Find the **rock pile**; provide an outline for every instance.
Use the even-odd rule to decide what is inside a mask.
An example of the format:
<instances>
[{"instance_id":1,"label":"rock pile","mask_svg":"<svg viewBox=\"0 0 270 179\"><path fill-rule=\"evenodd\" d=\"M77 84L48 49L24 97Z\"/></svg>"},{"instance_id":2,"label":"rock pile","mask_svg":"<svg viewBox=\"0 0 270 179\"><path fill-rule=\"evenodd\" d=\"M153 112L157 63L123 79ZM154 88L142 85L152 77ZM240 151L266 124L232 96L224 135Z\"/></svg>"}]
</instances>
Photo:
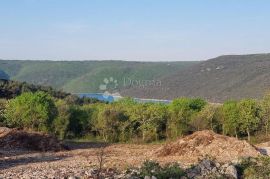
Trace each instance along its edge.
<instances>
[{"instance_id":1,"label":"rock pile","mask_svg":"<svg viewBox=\"0 0 270 179\"><path fill-rule=\"evenodd\" d=\"M232 164L229 163L221 165L220 163L207 159L203 159L195 166L186 170L186 174L188 178L194 178L198 179L209 178L232 178L230 179L238 178L238 175L236 167Z\"/></svg>"},{"instance_id":2,"label":"rock pile","mask_svg":"<svg viewBox=\"0 0 270 179\"><path fill-rule=\"evenodd\" d=\"M256 157L260 154L254 146L245 141L239 140L235 138L221 135L217 134L212 131L204 130L206 131L200 131L196 132L191 135L187 136L176 141L168 144L158 149L154 154L160 157L173 156L180 156L186 158L191 158L191 157L199 159L200 158L204 158L205 156L209 156L215 159L220 162L228 162L236 160L243 157Z\"/></svg>"},{"instance_id":3,"label":"rock pile","mask_svg":"<svg viewBox=\"0 0 270 179\"><path fill-rule=\"evenodd\" d=\"M58 151L64 149L63 145L54 137L50 135L45 134L36 132L29 132L21 130L15 129L11 129L4 127L0 127L0 148L3 149L22 149L40 151Z\"/></svg>"}]
</instances>

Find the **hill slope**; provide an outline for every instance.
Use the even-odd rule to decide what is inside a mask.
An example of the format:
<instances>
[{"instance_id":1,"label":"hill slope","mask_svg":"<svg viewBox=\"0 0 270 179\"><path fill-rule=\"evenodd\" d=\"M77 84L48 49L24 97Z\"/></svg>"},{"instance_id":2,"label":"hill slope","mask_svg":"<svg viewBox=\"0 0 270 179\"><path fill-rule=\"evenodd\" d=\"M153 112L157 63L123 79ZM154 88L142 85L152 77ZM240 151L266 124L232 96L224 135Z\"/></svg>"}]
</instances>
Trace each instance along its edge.
<instances>
[{"instance_id":1,"label":"hill slope","mask_svg":"<svg viewBox=\"0 0 270 179\"><path fill-rule=\"evenodd\" d=\"M256 54L252 55L234 55L222 56L199 63L175 73L175 74L162 78L161 77L162 85L159 87L150 87L139 90L135 88L122 91L123 94L127 95L131 95L139 97L156 98L171 99L182 96L195 97L202 97L210 101L219 102L229 99L239 99L247 97L260 98L264 93L270 89L270 54Z\"/></svg>"},{"instance_id":2,"label":"hill slope","mask_svg":"<svg viewBox=\"0 0 270 179\"><path fill-rule=\"evenodd\" d=\"M190 66L196 62L141 62L111 61L18 61L0 60L0 70L4 74L8 75L11 80L25 81L31 83L41 85L51 86L58 89L62 89L68 92L80 93L101 92L99 87L103 82L104 78L108 78L112 77L118 81L119 89L123 88L124 84L124 78L135 80L151 80L170 75L178 71Z\"/></svg>"},{"instance_id":3,"label":"hill slope","mask_svg":"<svg viewBox=\"0 0 270 179\"><path fill-rule=\"evenodd\" d=\"M239 99L247 97L260 98L264 93L270 89L270 54L255 54L253 55L232 55L222 56L202 62L136 62L114 61L83 61L79 62L61 61L14 61L0 60L0 70L3 76L8 76L10 79L28 82L41 85L49 85L58 89L62 89L68 92L80 93L105 92L100 90L100 85L104 83L104 78L109 79L111 77L118 82L116 92L120 92L120 95L144 98L171 99L182 96L193 97L202 97L212 102L221 102L228 99Z\"/></svg>"}]
</instances>

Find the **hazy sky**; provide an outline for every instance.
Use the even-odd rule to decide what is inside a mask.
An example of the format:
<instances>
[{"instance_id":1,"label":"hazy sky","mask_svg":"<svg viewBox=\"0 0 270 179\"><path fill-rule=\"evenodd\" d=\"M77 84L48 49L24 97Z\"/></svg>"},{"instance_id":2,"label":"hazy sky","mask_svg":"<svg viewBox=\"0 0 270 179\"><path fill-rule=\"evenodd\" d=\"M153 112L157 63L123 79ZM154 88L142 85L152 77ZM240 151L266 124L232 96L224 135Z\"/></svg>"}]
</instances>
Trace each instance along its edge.
<instances>
[{"instance_id":1,"label":"hazy sky","mask_svg":"<svg viewBox=\"0 0 270 179\"><path fill-rule=\"evenodd\" d=\"M60 60L104 60L108 59L123 60L144 60L149 61L172 60L202 60L224 54L270 53L270 0L265 0L0 0L0 59L37 59Z\"/></svg>"}]
</instances>

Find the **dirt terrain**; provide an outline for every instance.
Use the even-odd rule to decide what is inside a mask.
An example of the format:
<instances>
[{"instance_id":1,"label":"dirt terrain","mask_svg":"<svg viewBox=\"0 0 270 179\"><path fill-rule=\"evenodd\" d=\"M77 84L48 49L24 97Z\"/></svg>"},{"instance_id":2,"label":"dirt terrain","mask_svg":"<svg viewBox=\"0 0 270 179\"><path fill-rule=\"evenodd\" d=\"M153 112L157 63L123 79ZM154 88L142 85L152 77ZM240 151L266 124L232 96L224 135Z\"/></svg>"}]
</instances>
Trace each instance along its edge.
<instances>
[{"instance_id":1,"label":"dirt terrain","mask_svg":"<svg viewBox=\"0 0 270 179\"><path fill-rule=\"evenodd\" d=\"M12 129L4 127L0 127L0 148L3 149L7 150L20 149L25 149L39 151L59 151L64 149L64 147L56 138L56 137L46 134L37 132L30 132L16 129Z\"/></svg>"},{"instance_id":2,"label":"dirt terrain","mask_svg":"<svg viewBox=\"0 0 270 179\"><path fill-rule=\"evenodd\" d=\"M196 132L191 135L185 137L174 142L167 144L156 151L156 154L161 157L165 157L172 156L176 158L181 157L181 160L185 160L189 156L193 156L189 158L194 162L196 162L198 158L202 158L204 156L209 156L215 159L220 162L228 162L236 160L239 158L244 157L251 156L255 157L259 155L258 150L247 142L242 140L242 141L235 138L221 135L217 134L212 131L204 130L206 131L200 131Z\"/></svg>"},{"instance_id":3,"label":"dirt terrain","mask_svg":"<svg viewBox=\"0 0 270 179\"><path fill-rule=\"evenodd\" d=\"M30 151L26 149L18 149L8 150L4 148L1 148L0 165L0 178L46 178L74 176L88 176L90 171L98 164L98 154L104 147L104 153L103 157L105 160L104 168L116 168L119 170L124 170L130 167L137 167L141 165L143 161L147 159L159 161L162 164L174 162L177 162L184 167L197 162L199 158L203 158L206 154L216 159L221 162L236 160L239 157L257 156L259 153L256 148L244 141L240 141L234 138L224 136L216 134L210 131L200 131L186 137L164 145L160 144L148 144L144 145L130 144L115 144L93 143L89 142L85 143L66 143L70 150L64 150L57 152L51 151L47 152L35 151Z\"/></svg>"}]
</instances>

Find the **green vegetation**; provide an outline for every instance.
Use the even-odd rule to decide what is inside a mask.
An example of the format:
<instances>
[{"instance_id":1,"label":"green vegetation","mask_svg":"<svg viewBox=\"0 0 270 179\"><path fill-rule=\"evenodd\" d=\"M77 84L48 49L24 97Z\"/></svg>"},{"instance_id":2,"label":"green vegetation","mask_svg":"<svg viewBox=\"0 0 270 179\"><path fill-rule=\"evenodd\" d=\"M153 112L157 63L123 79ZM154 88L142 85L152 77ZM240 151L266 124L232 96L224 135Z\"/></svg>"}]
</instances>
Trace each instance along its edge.
<instances>
[{"instance_id":1,"label":"green vegetation","mask_svg":"<svg viewBox=\"0 0 270 179\"><path fill-rule=\"evenodd\" d=\"M55 98L59 99L63 99L69 103L72 104L88 104L92 103L99 102L97 99L87 98L88 97L80 98L76 95L72 95L63 91L55 90L51 87L46 86L34 85L23 82L23 83L15 81L0 80L0 98L9 99L15 98L17 96L21 95L22 93L29 92L35 92L42 91L49 94L50 95Z\"/></svg>"},{"instance_id":2,"label":"green vegetation","mask_svg":"<svg viewBox=\"0 0 270 179\"><path fill-rule=\"evenodd\" d=\"M155 161L146 160L140 169L140 177L143 178L146 176L154 176L159 179L170 178L181 178L181 177L186 175L185 171L176 163L168 164L163 167L157 162Z\"/></svg>"},{"instance_id":3,"label":"green vegetation","mask_svg":"<svg viewBox=\"0 0 270 179\"><path fill-rule=\"evenodd\" d=\"M235 135L236 139L238 137L239 125L239 113L237 105L237 101L228 101L223 104L223 117L224 115L223 128L224 134L228 134Z\"/></svg>"},{"instance_id":4,"label":"green vegetation","mask_svg":"<svg viewBox=\"0 0 270 179\"><path fill-rule=\"evenodd\" d=\"M130 98L125 98L113 103L104 103L88 98L80 98L60 91L56 91L49 87L36 86L10 81L3 81L0 83L1 87L0 112L0 122L1 126L15 127L30 130L47 132L55 135L60 139L71 139L90 138L94 140L102 140L108 142L142 142L146 143L163 141L167 139L174 139L178 137L190 134L195 131L208 129L226 135L246 138L250 141L256 141L256 138L261 141L268 138L270 105L270 93L265 95L262 100L244 99L237 101L227 101L223 104L211 104L200 98L180 98L173 100L171 104L151 103L139 103Z\"/></svg>"},{"instance_id":5,"label":"green vegetation","mask_svg":"<svg viewBox=\"0 0 270 179\"><path fill-rule=\"evenodd\" d=\"M124 96L128 96L144 98L169 99L174 99L180 96L191 97L200 97L211 102L224 102L230 99L239 100L246 98L261 99L265 92L269 89L270 67L269 58L270 60L270 54L257 54L253 55L232 55L222 56L205 61L195 62L136 62L114 61L25 61L0 60L0 78L9 78L13 80L23 81L37 85L42 85L51 86L59 90L63 90L72 93L84 93L103 92L99 88L105 78L113 77L118 83L117 92ZM128 85L124 87L124 78L135 80L154 80L161 81L161 87L153 87L153 85L147 85L143 88L135 88Z\"/></svg>"},{"instance_id":6,"label":"green vegetation","mask_svg":"<svg viewBox=\"0 0 270 179\"><path fill-rule=\"evenodd\" d=\"M51 86L57 89L62 89L68 92L77 93L81 93L100 92L99 86L103 81L104 78L112 77L118 81L119 89L123 88L124 78L129 78L135 80L151 80L170 75L180 70L192 65L197 62L136 62L114 61L42 61L24 61L0 60L0 77L2 76L6 78L8 77L12 80L24 81L30 83L37 85L42 85Z\"/></svg>"},{"instance_id":7,"label":"green vegetation","mask_svg":"<svg viewBox=\"0 0 270 179\"><path fill-rule=\"evenodd\" d=\"M0 125L4 125L2 123L4 122L5 118L4 116L5 112L6 105L7 101L4 99L0 99Z\"/></svg>"},{"instance_id":8,"label":"green vegetation","mask_svg":"<svg viewBox=\"0 0 270 179\"><path fill-rule=\"evenodd\" d=\"M5 112L6 124L11 127L17 127L36 130L37 131L42 131L47 132L51 131L51 127L54 117L56 116L57 110L51 97L47 94L43 92L38 92L34 93L28 92L29 93L24 93L16 98L12 100L10 100L7 104Z\"/></svg>"},{"instance_id":9,"label":"green vegetation","mask_svg":"<svg viewBox=\"0 0 270 179\"><path fill-rule=\"evenodd\" d=\"M270 70L269 72L270 64L269 62L270 54L255 54L253 55L228 55L222 56L197 63L188 68L182 69L166 77L162 78L162 83L163 89L148 87L141 89L125 91L125 94L131 95L136 95L142 98L151 98L174 99L180 96L191 97L200 97L206 99L211 102L218 102L222 103L229 99L239 100L246 98L261 99L264 94L270 87L269 81L270 77Z\"/></svg>"},{"instance_id":10,"label":"green vegetation","mask_svg":"<svg viewBox=\"0 0 270 179\"><path fill-rule=\"evenodd\" d=\"M176 99L170 104L169 108L171 115L168 121L168 134L171 138L175 138L189 133L190 131L190 127L189 123L190 123L192 118L200 111L201 111L206 104L205 100L199 99L179 98L181 99Z\"/></svg>"},{"instance_id":11,"label":"green vegetation","mask_svg":"<svg viewBox=\"0 0 270 179\"><path fill-rule=\"evenodd\" d=\"M185 169L183 168L177 163L166 164L165 166L161 166L158 162L150 160L146 160L142 165L140 169L138 170L140 179L146 176L150 176L148 177L154 176L159 179L170 178L175 178L188 177L188 174L199 172L204 173L204 178L235 178L228 175L220 172L220 168L217 167L216 166L216 161L213 159L208 159L207 157L197 163L198 164ZM270 178L270 157L266 156L262 156L257 158L242 158L238 164L234 165L237 172L238 177L241 178L253 179L256 178ZM216 169L208 172L203 166L203 161L207 161L213 165L212 167ZM207 171L199 170L203 168ZM219 166L220 167L220 163Z\"/></svg>"},{"instance_id":12,"label":"green vegetation","mask_svg":"<svg viewBox=\"0 0 270 179\"><path fill-rule=\"evenodd\" d=\"M237 166L239 173L242 177L243 178L269 178L270 176L270 157L262 156L264 157L255 158L251 158L243 159L243 161Z\"/></svg>"},{"instance_id":13,"label":"green vegetation","mask_svg":"<svg viewBox=\"0 0 270 179\"><path fill-rule=\"evenodd\" d=\"M244 99L240 101L227 101L223 105L215 104L211 104L199 98L183 98L175 99L171 104L147 103L139 103L129 98L125 98L116 102L108 104L104 103L79 103L68 98L57 98L43 91L26 92L10 100L0 100L0 119L3 126L23 128L28 130L43 131L56 135L60 139L89 138L101 140L108 142L156 142L168 139L172 139L189 134L195 131L207 129L212 130L218 133L245 138L255 137L264 134L266 138L268 134L268 122L267 113L270 109L268 103L268 94L263 100L259 101L248 99Z\"/></svg>"}]
</instances>

